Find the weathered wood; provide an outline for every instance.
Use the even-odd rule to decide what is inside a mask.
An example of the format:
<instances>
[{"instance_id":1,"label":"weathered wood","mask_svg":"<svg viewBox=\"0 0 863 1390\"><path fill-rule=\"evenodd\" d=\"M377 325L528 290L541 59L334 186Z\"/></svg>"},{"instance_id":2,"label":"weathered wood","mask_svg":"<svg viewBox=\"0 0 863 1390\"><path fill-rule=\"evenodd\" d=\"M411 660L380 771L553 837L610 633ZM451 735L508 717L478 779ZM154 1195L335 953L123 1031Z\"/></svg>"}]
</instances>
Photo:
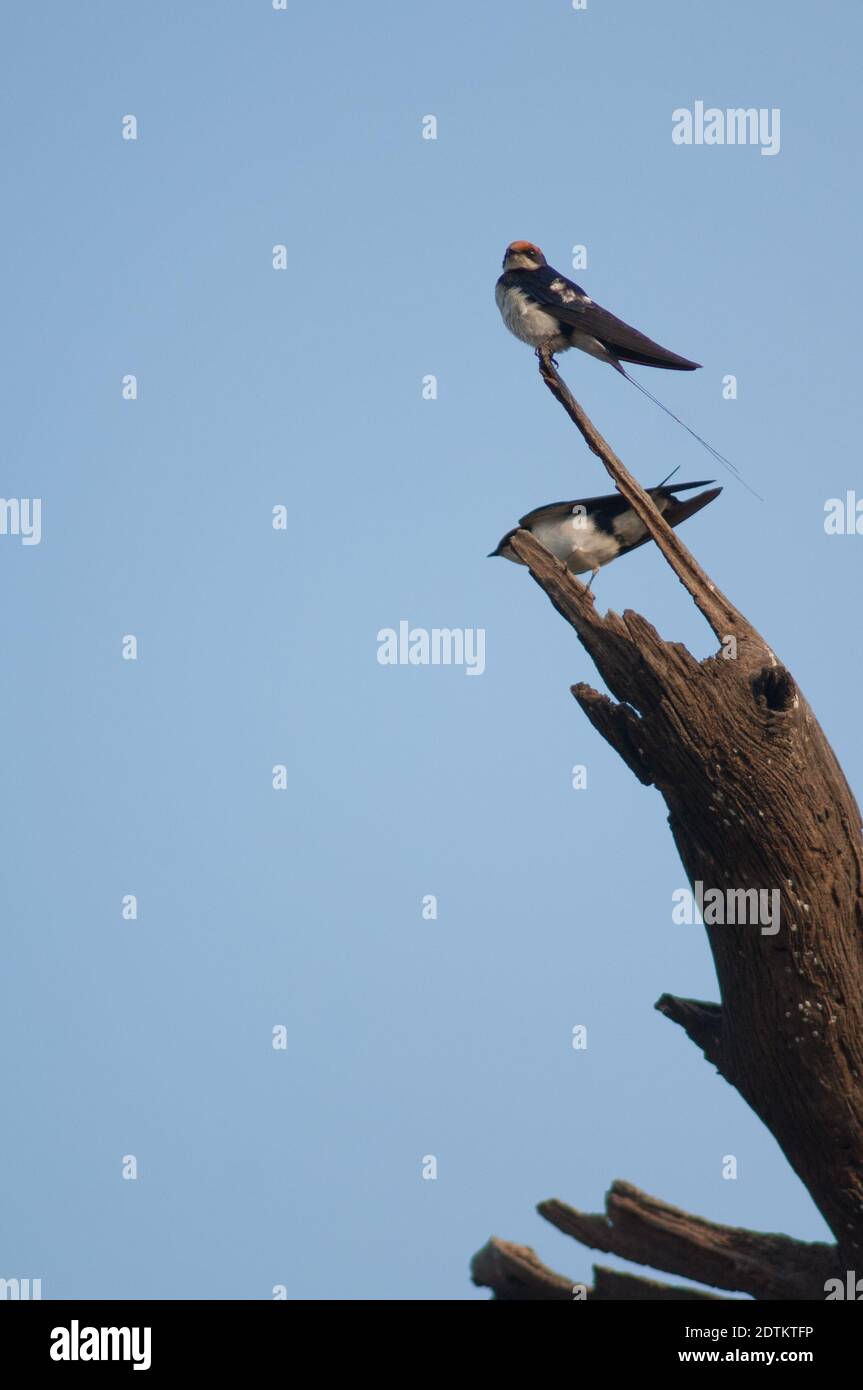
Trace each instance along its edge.
<instances>
[{"instance_id":1,"label":"weathered wood","mask_svg":"<svg viewBox=\"0 0 863 1390\"><path fill-rule=\"evenodd\" d=\"M829 1244L800 1242L783 1235L755 1232L706 1221L646 1194L630 1184L617 1181L607 1194L605 1215L585 1214L553 1198L538 1205L540 1214L559 1229L587 1246L717 1288L748 1294L759 1300L823 1300L825 1280L836 1275L836 1248Z\"/></svg>"},{"instance_id":2,"label":"weathered wood","mask_svg":"<svg viewBox=\"0 0 863 1390\"><path fill-rule=\"evenodd\" d=\"M863 1272L863 853L860 811L827 739L793 677L757 631L711 581L595 428L547 358L540 362L541 375L641 520L721 643L719 652L699 662L680 644L664 640L647 620L635 612L597 614L594 596L526 530L514 533L512 548L580 639L614 699L581 682L571 689L584 713L642 783L656 786L667 803L670 827L689 882L726 893L779 892L778 931L766 922L705 926L719 981L721 1005L663 996L656 1007L680 1025L769 1127L837 1238L839 1266Z\"/></svg>"},{"instance_id":3,"label":"weathered wood","mask_svg":"<svg viewBox=\"0 0 863 1390\"><path fill-rule=\"evenodd\" d=\"M497 1301L578 1301L715 1300L718 1296L696 1289L669 1285L639 1276L595 1266L593 1286L582 1286L545 1266L531 1248L492 1237L473 1258L471 1268L473 1282L479 1286L491 1288Z\"/></svg>"},{"instance_id":4,"label":"weathered wood","mask_svg":"<svg viewBox=\"0 0 863 1390\"><path fill-rule=\"evenodd\" d=\"M651 1279L594 1265L594 1285L588 1290L586 1302L603 1301L722 1301L721 1296L697 1289L683 1286L670 1285Z\"/></svg>"},{"instance_id":5,"label":"weathered wood","mask_svg":"<svg viewBox=\"0 0 863 1390\"><path fill-rule=\"evenodd\" d=\"M573 1282L543 1265L532 1249L493 1237L475 1255L471 1263L472 1280L476 1285L492 1288L497 1299L504 1301L573 1301Z\"/></svg>"}]
</instances>

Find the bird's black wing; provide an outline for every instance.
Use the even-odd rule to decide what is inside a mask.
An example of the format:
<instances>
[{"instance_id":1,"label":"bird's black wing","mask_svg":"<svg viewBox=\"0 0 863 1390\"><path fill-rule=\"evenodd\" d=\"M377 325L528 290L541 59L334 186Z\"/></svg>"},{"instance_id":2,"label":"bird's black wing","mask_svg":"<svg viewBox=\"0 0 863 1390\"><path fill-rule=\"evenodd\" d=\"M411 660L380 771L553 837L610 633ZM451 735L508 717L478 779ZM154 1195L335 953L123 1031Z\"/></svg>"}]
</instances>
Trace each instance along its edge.
<instances>
[{"instance_id":1,"label":"bird's black wing","mask_svg":"<svg viewBox=\"0 0 863 1390\"><path fill-rule=\"evenodd\" d=\"M518 285L542 307L549 310L561 322L597 339L616 358L638 364L681 370L693 370L701 365L666 349L592 301L580 287L547 267L541 267L534 271L522 273Z\"/></svg>"},{"instance_id":2,"label":"bird's black wing","mask_svg":"<svg viewBox=\"0 0 863 1390\"><path fill-rule=\"evenodd\" d=\"M662 514L665 520L671 527L676 527L714 500L722 492L722 487L716 487L684 501L672 496L669 505ZM653 539L648 533L631 543L622 547L620 554L626 554ZM663 488L654 490L658 492L670 493L672 489ZM696 484L681 485L682 488L700 485Z\"/></svg>"},{"instance_id":3,"label":"bird's black wing","mask_svg":"<svg viewBox=\"0 0 863 1390\"><path fill-rule=\"evenodd\" d=\"M620 493L546 504L534 509L519 520L519 525L523 527L534 520L567 516L576 506L583 507L588 514L601 513L613 519L628 509L629 505ZM645 490L655 500L660 496L674 498L676 493L708 486L714 480L700 480L689 483L661 484ZM708 500L712 500L722 488L709 495Z\"/></svg>"},{"instance_id":4,"label":"bird's black wing","mask_svg":"<svg viewBox=\"0 0 863 1390\"><path fill-rule=\"evenodd\" d=\"M668 507L664 513L664 517L668 524L675 527L717 498L722 491L722 487L714 487L707 491L684 501L673 497ZM697 484L691 484L687 486L697 486Z\"/></svg>"},{"instance_id":5,"label":"bird's black wing","mask_svg":"<svg viewBox=\"0 0 863 1390\"><path fill-rule=\"evenodd\" d=\"M533 522L539 520L559 518L572 514L575 507L584 508L584 513L591 516L602 514L612 519L629 509L629 504L620 493L548 504L536 508L521 518L519 523L520 527L528 527Z\"/></svg>"},{"instance_id":6,"label":"bird's black wing","mask_svg":"<svg viewBox=\"0 0 863 1390\"><path fill-rule=\"evenodd\" d=\"M618 493L608 495L544 505L535 509L520 519L519 526L528 528L533 521L565 517L571 514L576 506L583 507L597 529L614 535L614 520L630 509L628 502ZM674 493L705 485L701 482L649 488L648 493L655 501L661 496L669 499L669 504L662 513L667 523L674 528L717 498L723 489L716 487L684 501L676 497ZM620 553L624 554L646 543L652 538L647 533L637 540L623 546Z\"/></svg>"},{"instance_id":7,"label":"bird's black wing","mask_svg":"<svg viewBox=\"0 0 863 1390\"><path fill-rule=\"evenodd\" d=\"M656 493L672 496L678 492L690 490L699 487L706 487L712 485L715 480L700 480L688 483L664 484L660 484L657 488L650 490L652 495Z\"/></svg>"}]
</instances>

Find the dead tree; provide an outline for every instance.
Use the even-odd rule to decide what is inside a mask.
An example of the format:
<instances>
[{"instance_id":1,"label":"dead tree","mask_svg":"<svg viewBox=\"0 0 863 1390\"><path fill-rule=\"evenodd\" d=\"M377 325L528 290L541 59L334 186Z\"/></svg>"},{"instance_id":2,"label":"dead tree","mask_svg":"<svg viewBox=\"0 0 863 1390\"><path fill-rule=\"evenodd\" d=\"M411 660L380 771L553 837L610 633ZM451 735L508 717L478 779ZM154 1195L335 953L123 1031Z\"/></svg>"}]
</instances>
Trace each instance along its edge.
<instances>
[{"instance_id":1,"label":"dead tree","mask_svg":"<svg viewBox=\"0 0 863 1390\"><path fill-rule=\"evenodd\" d=\"M705 925L720 987L720 1003L663 995L654 1007L679 1025L771 1131L835 1235L835 1246L711 1225L616 1181L608 1195L606 1216L583 1215L554 1200L539 1204L540 1213L580 1242L683 1277L760 1298L824 1298L825 1279L863 1268L863 858L860 811L831 747L792 675L754 628L713 583L592 424L547 357L540 359L540 374L640 519L721 644L718 652L699 663L682 644L666 641L636 612L597 614L593 594L528 532L517 531L511 545L560 614L572 625L614 699L580 682L571 691L590 721L643 784L656 786L666 801L671 831L689 881L724 890L780 890L780 930L771 936L750 925ZM494 1239L473 1260L473 1278L503 1298L559 1298L572 1281L545 1269L528 1249ZM665 1298L698 1296L690 1291L597 1269L592 1298Z\"/></svg>"}]
</instances>

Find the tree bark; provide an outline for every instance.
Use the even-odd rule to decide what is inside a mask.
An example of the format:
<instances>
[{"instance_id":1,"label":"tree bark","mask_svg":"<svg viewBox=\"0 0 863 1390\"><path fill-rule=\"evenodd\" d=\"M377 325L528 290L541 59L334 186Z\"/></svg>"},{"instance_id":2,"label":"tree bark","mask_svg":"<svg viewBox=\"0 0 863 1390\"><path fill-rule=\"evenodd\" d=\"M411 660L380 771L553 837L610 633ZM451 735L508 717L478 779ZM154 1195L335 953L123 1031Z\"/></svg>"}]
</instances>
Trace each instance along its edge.
<instances>
[{"instance_id":1,"label":"tree bark","mask_svg":"<svg viewBox=\"0 0 863 1390\"><path fill-rule=\"evenodd\" d=\"M594 1266L594 1286L583 1286L544 1266L530 1247L516 1245L493 1237L474 1257L472 1263L472 1279L477 1285L490 1287L499 1301L576 1301L713 1300L716 1296L693 1288L669 1285L627 1273Z\"/></svg>"},{"instance_id":2,"label":"tree bark","mask_svg":"<svg viewBox=\"0 0 863 1390\"><path fill-rule=\"evenodd\" d=\"M616 1181L607 1195L605 1215L586 1215L555 1199L541 1203L538 1212L560 1230L588 1246L710 1286L749 1295L758 1300L801 1300L823 1298L825 1281L836 1274L836 1248L828 1243L803 1243L782 1235L755 1232L709 1222L649 1196L630 1184Z\"/></svg>"},{"instance_id":3,"label":"tree bark","mask_svg":"<svg viewBox=\"0 0 863 1390\"><path fill-rule=\"evenodd\" d=\"M769 923L705 926L719 981L720 1004L663 996L655 1006L682 1028L769 1127L836 1237L838 1266L863 1272L863 856L860 812L837 760L795 680L757 631L711 581L577 404L548 358L540 373L645 526L712 629L721 649L700 663L679 643L665 641L645 618L634 612L597 614L593 595L527 531L516 532L511 546L584 645L614 699L581 682L571 689L582 710L642 783L657 786L667 805L671 830L690 884L721 890L726 904L744 905L739 892L778 892L779 915L777 932Z\"/></svg>"}]
</instances>

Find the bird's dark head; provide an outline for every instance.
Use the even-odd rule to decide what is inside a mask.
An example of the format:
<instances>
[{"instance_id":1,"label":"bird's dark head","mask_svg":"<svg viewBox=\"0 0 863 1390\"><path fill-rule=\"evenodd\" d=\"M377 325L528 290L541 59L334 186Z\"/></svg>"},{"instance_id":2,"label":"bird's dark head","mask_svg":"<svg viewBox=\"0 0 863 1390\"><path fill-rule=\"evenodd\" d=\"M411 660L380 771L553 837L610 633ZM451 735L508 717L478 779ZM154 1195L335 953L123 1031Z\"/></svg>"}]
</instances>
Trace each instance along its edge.
<instances>
[{"instance_id":1,"label":"bird's dark head","mask_svg":"<svg viewBox=\"0 0 863 1390\"><path fill-rule=\"evenodd\" d=\"M501 540L493 551L489 553L487 558L498 557L506 558L516 563L522 563L515 554L510 545L510 540L516 533L519 528L515 528L507 533Z\"/></svg>"},{"instance_id":2,"label":"bird's dark head","mask_svg":"<svg viewBox=\"0 0 863 1390\"><path fill-rule=\"evenodd\" d=\"M527 241L519 240L513 242L507 247L503 261L503 267L504 271L520 269L525 270L536 269L547 264L546 259L540 249L535 245Z\"/></svg>"}]
</instances>

